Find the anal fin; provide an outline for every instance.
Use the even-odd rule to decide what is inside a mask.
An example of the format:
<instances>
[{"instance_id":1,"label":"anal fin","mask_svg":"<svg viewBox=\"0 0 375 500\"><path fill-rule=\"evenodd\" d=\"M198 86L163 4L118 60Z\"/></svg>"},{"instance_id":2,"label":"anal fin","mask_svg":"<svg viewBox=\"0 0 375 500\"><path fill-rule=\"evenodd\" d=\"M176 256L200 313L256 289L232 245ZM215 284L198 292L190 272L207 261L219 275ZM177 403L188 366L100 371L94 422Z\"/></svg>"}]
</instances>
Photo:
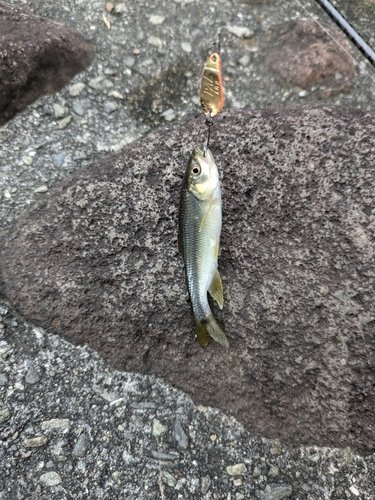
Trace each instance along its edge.
<instances>
[{"instance_id":1,"label":"anal fin","mask_svg":"<svg viewBox=\"0 0 375 500\"><path fill-rule=\"evenodd\" d=\"M222 310L224 302L223 295L222 281L218 271L217 270L212 281L209 291L210 294L217 303Z\"/></svg>"}]
</instances>

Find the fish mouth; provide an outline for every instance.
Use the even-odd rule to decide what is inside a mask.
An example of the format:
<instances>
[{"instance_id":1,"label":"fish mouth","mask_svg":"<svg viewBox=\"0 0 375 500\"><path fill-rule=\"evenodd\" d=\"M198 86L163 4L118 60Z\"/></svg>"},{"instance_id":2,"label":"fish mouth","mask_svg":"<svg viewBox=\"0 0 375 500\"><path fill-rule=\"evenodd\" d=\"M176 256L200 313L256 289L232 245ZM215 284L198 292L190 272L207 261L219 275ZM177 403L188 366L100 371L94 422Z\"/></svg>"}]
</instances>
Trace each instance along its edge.
<instances>
[{"instance_id":1,"label":"fish mouth","mask_svg":"<svg viewBox=\"0 0 375 500\"><path fill-rule=\"evenodd\" d=\"M207 155L207 153L209 150L206 144L202 146L198 145L195 146L193 152L193 156L195 157L197 156L201 158L205 158Z\"/></svg>"}]
</instances>

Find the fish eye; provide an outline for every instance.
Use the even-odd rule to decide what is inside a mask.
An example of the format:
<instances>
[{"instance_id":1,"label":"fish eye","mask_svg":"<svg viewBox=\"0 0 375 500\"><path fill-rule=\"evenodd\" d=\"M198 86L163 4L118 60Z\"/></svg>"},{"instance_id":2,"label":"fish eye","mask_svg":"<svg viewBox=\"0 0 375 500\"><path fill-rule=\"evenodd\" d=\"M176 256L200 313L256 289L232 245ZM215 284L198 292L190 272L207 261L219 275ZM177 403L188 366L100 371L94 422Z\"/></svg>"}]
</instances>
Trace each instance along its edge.
<instances>
[{"instance_id":1,"label":"fish eye","mask_svg":"<svg viewBox=\"0 0 375 500\"><path fill-rule=\"evenodd\" d=\"M191 172L196 175L200 174L201 170L199 166L197 165L196 165L192 167Z\"/></svg>"}]
</instances>

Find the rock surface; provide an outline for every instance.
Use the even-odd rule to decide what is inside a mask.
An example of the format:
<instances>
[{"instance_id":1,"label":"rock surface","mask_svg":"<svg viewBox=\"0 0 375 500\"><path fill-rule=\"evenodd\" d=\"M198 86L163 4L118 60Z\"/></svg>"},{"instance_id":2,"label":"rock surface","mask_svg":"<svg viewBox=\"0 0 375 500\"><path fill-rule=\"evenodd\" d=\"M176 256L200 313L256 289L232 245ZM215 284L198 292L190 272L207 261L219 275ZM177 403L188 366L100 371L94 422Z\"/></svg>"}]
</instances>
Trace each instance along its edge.
<instances>
[{"instance_id":1,"label":"rock surface","mask_svg":"<svg viewBox=\"0 0 375 500\"><path fill-rule=\"evenodd\" d=\"M361 451L372 450L375 444L374 413L374 235L375 141L373 137L375 118L371 113L327 106L306 108L299 107L225 113L214 123L212 151L224 176L222 249L219 264L224 286L224 311L213 310L224 327L230 342L228 351L213 343L203 350L195 341L180 256L176 252L177 205L182 174L194 143L201 142L206 132L201 116L161 129L136 142L114 156L108 157L62 182L21 219L10 236L1 257L4 291L22 314L78 344L89 344L119 369L159 375L192 396L195 402L216 406L239 419L247 428L270 437L279 437L291 444L350 445Z\"/></svg>"},{"instance_id":2,"label":"rock surface","mask_svg":"<svg viewBox=\"0 0 375 500\"><path fill-rule=\"evenodd\" d=\"M91 62L94 56L93 49L78 33L59 24L32 14L20 8L6 2L0 1L0 125L3 125L17 113L24 110L27 106L42 95L56 92L68 83L74 75L84 70Z\"/></svg>"},{"instance_id":3,"label":"rock surface","mask_svg":"<svg viewBox=\"0 0 375 500\"><path fill-rule=\"evenodd\" d=\"M274 27L274 35L278 42L270 53L266 60L266 64L286 81L305 89L324 82L325 87L321 91L321 97L326 98L341 92L348 92L353 88L355 72L354 63L350 56L350 46L346 38L337 30L325 24L318 25L315 21L297 20ZM322 25L327 32L322 30ZM347 51L346 53L341 47Z\"/></svg>"}]
</instances>

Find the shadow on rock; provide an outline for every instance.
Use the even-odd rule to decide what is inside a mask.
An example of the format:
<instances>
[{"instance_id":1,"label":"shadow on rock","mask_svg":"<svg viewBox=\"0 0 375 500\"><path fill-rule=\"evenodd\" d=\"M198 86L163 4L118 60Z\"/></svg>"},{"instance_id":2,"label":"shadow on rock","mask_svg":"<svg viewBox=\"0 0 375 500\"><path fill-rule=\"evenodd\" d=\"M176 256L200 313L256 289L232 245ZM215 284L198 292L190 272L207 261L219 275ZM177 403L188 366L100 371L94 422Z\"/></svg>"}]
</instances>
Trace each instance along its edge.
<instances>
[{"instance_id":1,"label":"shadow on rock","mask_svg":"<svg viewBox=\"0 0 375 500\"><path fill-rule=\"evenodd\" d=\"M180 63L169 67L165 70L159 72L151 78L147 78L133 93L129 94L127 101L127 107L135 119L141 118L144 122L150 125L160 124L160 114L167 112L169 108L172 113L172 120L175 116L173 110L174 107L179 108L181 103L181 96L185 95L189 80L194 73L194 62L190 59L186 58ZM166 120L171 121L167 113Z\"/></svg>"},{"instance_id":2,"label":"shadow on rock","mask_svg":"<svg viewBox=\"0 0 375 500\"><path fill-rule=\"evenodd\" d=\"M23 216L8 239L1 257L4 292L23 315L77 344L88 343L119 369L158 375L189 394L196 403L218 407L243 423L250 430L268 437L280 437L287 445L307 444L351 446L362 452L375 450L374 410L375 406L375 268L374 257L375 233L375 141L374 136L375 116L360 111L326 106L225 112L216 120L211 148L223 175L223 214L222 251L218 263L223 280L225 304L222 312L213 306L214 314L224 327L231 345L227 351L214 342L203 350L193 338L193 323L187 298L181 257L177 253L177 207L182 176L193 145L207 136L202 115L162 128L62 182L45 198Z\"/></svg>"}]
</instances>

